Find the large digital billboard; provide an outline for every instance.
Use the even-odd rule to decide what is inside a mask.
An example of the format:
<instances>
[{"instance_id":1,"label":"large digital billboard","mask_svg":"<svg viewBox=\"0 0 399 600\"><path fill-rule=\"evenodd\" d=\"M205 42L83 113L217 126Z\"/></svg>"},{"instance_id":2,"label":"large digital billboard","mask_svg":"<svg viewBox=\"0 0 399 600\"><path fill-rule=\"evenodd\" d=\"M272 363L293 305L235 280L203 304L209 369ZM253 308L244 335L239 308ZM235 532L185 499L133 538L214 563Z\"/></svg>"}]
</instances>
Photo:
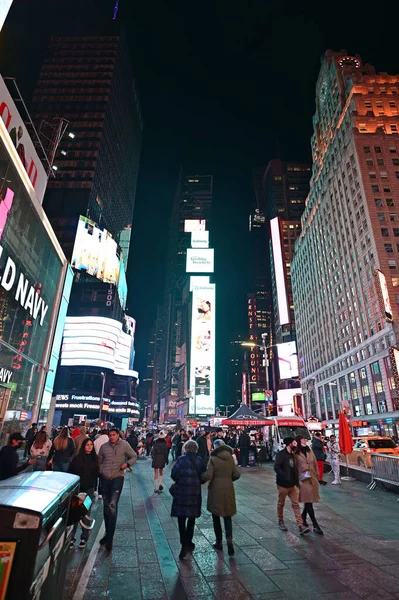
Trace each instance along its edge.
<instances>
[{"instance_id":1,"label":"large digital billboard","mask_svg":"<svg viewBox=\"0 0 399 600\"><path fill-rule=\"evenodd\" d=\"M206 225L206 221L204 220L195 220L191 219L187 220L187 218L184 222L184 232L189 233L195 232L198 231L205 231Z\"/></svg>"},{"instance_id":2,"label":"large digital billboard","mask_svg":"<svg viewBox=\"0 0 399 600\"><path fill-rule=\"evenodd\" d=\"M214 249L199 249L187 248L186 273L214 273Z\"/></svg>"},{"instance_id":3,"label":"large digital billboard","mask_svg":"<svg viewBox=\"0 0 399 600\"><path fill-rule=\"evenodd\" d=\"M392 309L390 301L386 278L383 272L377 269L374 273L376 280L376 284L380 307L384 319L388 322L392 322L393 318Z\"/></svg>"},{"instance_id":4,"label":"large digital billboard","mask_svg":"<svg viewBox=\"0 0 399 600\"><path fill-rule=\"evenodd\" d=\"M134 337L122 331L122 323L113 319L89 316L87 317L67 317L65 321L64 334L61 355L61 366L91 366L113 370L116 374L137 377L137 372L132 370L132 357Z\"/></svg>"},{"instance_id":5,"label":"large digital billboard","mask_svg":"<svg viewBox=\"0 0 399 600\"><path fill-rule=\"evenodd\" d=\"M215 411L215 284L194 287L192 302L191 360L190 371L190 379L191 397L189 403L189 413L196 415L213 415Z\"/></svg>"},{"instance_id":6,"label":"large digital billboard","mask_svg":"<svg viewBox=\"0 0 399 600\"><path fill-rule=\"evenodd\" d=\"M121 256L119 247L108 231L98 228L94 222L84 216L80 216L79 219L71 263L72 268L83 271L105 282L118 285L121 265Z\"/></svg>"},{"instance_id":7,"label":"large digital billboard","mask_svg":"<svg viewBox=\"0 0 399 600\"><path fill-rule=\"evenodd\" d=\"M118 292L122 308L125 309L126 305L128 289L127 285L126 272L123 258L121 258L119 277L118 286Z\"/></svg>"},{"instance_id":8,"label":"large digital billboard","mask_svg":"<svg viewBox=\"0 0 399 600\"><path fill-rule=\"evenodd\" d=\"M191 233L191 247L194 248L209 248L209 231L195 231Z\"/></svg>"},{"instance_id":9,"label":"large digital billboard","mask_svg":"<svg viewBox=\"0 0 399 600\"><path fill-rule=\"evenodd\" d=\"M209 285L210 281L210 277L208 276L190 276L190 292L192 292L195 286Z\"/></svg>"},{"instance_id":10,"label":"large digital billboard","mask_svg":"<svg viewBox=\"0 0 399 600\"><path fill-rule=\"evenodd\" d=\"M9 10L11 6L13 0L0 0L0 32L3 26Z\"/></svg>"},{"instance_id":11,"label":"large digital billboard","mask_svg":"<svg viewBox=\"0 0 399 600\"><path fill-rule=\"evenodd\" d=\"M278 216L270 221L271 233L273 256L274 272L277 294L278 309L280 326L290 323L290 319L287 296L285 277L285 273L283 261L280 228L280 221Z\"/></svg>"},{"instance_id":12,"label":"large digital billboard","mask_svg":"<svg viewBox=\"0 0 399 600\"><path fill-rule=\"evenodd\" d=\"M299 373L298 366L298 361L296 345L296 341L291 341L277 345L278 362L279 368L280 380L289 379L298 377Z\"/></svg>"}]
</instances>

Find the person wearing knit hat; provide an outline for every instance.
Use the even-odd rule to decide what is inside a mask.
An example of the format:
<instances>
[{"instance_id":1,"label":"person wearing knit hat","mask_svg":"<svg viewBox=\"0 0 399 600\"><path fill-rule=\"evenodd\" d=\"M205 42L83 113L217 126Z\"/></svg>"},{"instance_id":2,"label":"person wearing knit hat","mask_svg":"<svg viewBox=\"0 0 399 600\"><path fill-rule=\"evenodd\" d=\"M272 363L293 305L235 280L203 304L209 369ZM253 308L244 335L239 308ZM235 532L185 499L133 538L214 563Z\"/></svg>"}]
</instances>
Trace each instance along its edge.
<instances>
[{"instance_id":1,"label":"person wearing knit hat","mask_svg":"<svg viewBox=\"0 0 399 600\"><path fill-rule=\"evenodd\" d=\"M274 465L274 469L276 473L276 481L278 493L277 508L277 512L279 528L283 531L288 531L284 522L283 515L285 501L288 495L291 502L292 508L298 525L300 536L309 532L309 528L304 525L299 502L299 483L298 474L293 454L298 443L293 436L288 436L283 439L285 447L277 454Z\"/></svg>"}]
</instances>

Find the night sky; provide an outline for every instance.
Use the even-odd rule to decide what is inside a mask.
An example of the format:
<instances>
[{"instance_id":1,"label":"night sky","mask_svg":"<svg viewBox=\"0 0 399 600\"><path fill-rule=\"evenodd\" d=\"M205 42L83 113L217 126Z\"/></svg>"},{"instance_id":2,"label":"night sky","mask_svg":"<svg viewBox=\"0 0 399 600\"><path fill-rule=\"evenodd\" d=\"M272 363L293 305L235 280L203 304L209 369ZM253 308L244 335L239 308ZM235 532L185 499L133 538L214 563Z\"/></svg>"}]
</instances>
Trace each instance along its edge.
<instances>
[{"instance_id":1,"label":"night sky","mask_svg":"<svg viewBox=\"0 0 399 600\"><path fill-rule=\"evenodd\" d=\"M310 161L310 140L314 107L314 90L322 53L328 48L336 50L346 48L350 54L360 54L362 59L389 73L399 73L399 55L394 27L399 13L397 5L374 21L375 12L358 3L333 3L256 0L206 0L201 3L177 0L172 2L120 0L118 18L127 31L134 70L140 94L145 128L129 265L129 311L137 320L137 368L142 371L145 364L149 331L156 316L156 306L161 302L164 282L167 224L180 165L186 173L214 174L214 222L210 237L216 253L215 281L218 285L218 333L219 373L223 370L228 351L228 343L236 331L245 329L245 297L248 290L248 249L246 245L249 212L255 205L250 169L265 164L273 157ZM0 39L0 70L3 75L14 75L29 101L54 23L81 21L83 30L86 22L71 2L16 0ZM91 6L90 26L101 23L112 25L113 0L81 1L80 6ZM219 381L217 403L226 403L224 381Z\"/></svg>"}]
</instances>

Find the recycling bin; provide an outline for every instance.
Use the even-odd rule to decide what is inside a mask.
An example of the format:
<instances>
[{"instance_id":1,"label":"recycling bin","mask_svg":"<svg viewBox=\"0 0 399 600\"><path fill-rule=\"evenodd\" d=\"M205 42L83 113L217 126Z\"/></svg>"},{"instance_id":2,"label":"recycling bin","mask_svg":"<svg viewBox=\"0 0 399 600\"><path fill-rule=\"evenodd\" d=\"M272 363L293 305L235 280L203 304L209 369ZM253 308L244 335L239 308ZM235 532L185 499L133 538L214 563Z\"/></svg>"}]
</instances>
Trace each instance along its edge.
<instances>
[{"instance_id":1,"label":"recycling bin","mask_svg":"<svg viewBox=\"0 0 399 600\"><path fill-rule=\"evenodd\" d=\"M72 533L73 526L67 526L71 500L79 492L80 478L66 473L43 471L19 475L0 482L0 600L46 600L62 598L68 557L68 549Z\"/></svg>"}]
</instances>

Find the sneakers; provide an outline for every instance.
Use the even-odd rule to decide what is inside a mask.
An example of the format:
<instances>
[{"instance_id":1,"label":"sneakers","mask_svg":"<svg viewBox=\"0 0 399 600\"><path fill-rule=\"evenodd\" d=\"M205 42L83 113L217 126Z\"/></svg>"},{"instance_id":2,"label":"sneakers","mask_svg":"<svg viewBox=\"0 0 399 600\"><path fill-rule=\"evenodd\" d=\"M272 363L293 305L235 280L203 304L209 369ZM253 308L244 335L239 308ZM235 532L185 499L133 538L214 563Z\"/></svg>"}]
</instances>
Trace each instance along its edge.
<instances>
[{"instance_id":1,"label":"sneakers","mask_svg":"<svg viewBox=\"0 0 399 600\"><path fill-rule=\"evenodd\" d=\"M159 487L159 491L162 492L164 488L163 487L161 484Z\"/></svg>"},{"instance_id":2,"label":"sneakers","mask_svg":"<svg viewBox=\"0 0 399 600\"><path fill-rule=\"evenodd\" d=\"M76 539L74 538L72 538L70 542L69 547L71 549L73 549L75 546Z\"/></svg>"},{"instance_id":3,"label":"sneakers","mask_svg":"<svg viewBox=\"0 0 399 600\"><path fill-rule=\"evenodd\" d=\"M88 542L84 539L81 539L79 544L78 547L80 549L84 549L86 547L87 543Z\"/></svg>"},{"instance_id":4,"label":"sneakers","mask_svg":"<svg viewBox=\"0 0 399 600\"><path fill-rule=\"evenodd\" d=\"M160 493L158 489L154 489L154 493L157 494L159 494Z\"/></svg>"},{"instance_id":5,"label":"sneakers","mask_svg":"<svg viewBox=\"0 0 399 600\"><path fill-rule=\"evenodd\" d=\"M281 530L287 532L285 531L289 531L288 530L284 522L284 521L280 520L282 521L279 521L278 525L280 529Z\"/></svg>"},{"instance_id":6,"label":"sneakers","mask_svg":"<svg viewBox=\"0 0 399 600\"><path fill-rule=\"evenodd\" d=\"M322 485L327 485L327 482L323 480L319 480L319 484Z\"/></svg>"},{"instance_id":7,"label":"sneakers","mask_svg":"<svg viewBox=\"0 0 399 600\"><path fill-rule=\"evenodd\" d=\"M213 545L214 549L219 550L223 550L223 548L222 541L216 541Z\"/></svg>"},{"instance_id":8,"label":"sneakers","mask_svg":"<svg viewBox=\"0 0 399 600\"><path fill-rule=\"evenodd\" d=\"M303 535L309 532L310 530L309 528L303 525L300 525L299 528L299 534L302 535Z\"/></svg>"},{"instance_id":9,"label":"sneakers","mask_svg":"<svg viewBox=\"0 0 399 600\"><path fill-rule=\"evenodd\" d=\"M319 535L324 535L324 533L321 528L320 529L319 525L313 527L313 532Z\"/></svg>"},{"instance_id":10,"label":"sneakers","mask_svg":"<svg viewBox=\"0 0 399 600\"><path fill-rule=\"evenodd\" d=\"M335 481L335 480L331 483L334 485L340 485L341 483L341 481Z\"/></svg>"},{"instance_id":11,"label":"sneakers","mask_svg":"<svg viewBox=\"0 0 399 600\"><path fill-rule=\"evenodd\" d=\"M235 551L234 550L234 546L232 540L232 538L227 538L228 555L231 556L233 556Z\"/></svg>"}]
</instances>

